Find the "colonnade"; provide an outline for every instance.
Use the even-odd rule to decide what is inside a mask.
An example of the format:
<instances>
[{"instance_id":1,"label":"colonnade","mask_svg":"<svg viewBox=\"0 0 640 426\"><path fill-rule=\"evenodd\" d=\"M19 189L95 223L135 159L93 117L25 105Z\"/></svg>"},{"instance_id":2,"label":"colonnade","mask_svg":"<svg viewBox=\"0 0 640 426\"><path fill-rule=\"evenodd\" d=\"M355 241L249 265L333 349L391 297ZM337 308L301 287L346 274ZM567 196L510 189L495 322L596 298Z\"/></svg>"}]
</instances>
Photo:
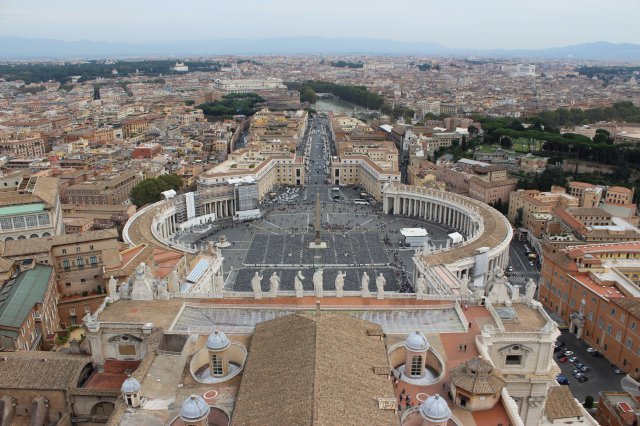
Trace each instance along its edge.
<instances>
[{"instance_id":1,"label":"colonnade","mask_svg":"<svg viewBox=\"0 0 640 426\"><path fill-rule=\"evenodd\" d=\"M492 277L496 268L504 269L508 265L509 257L508 247L512 236L512 230L505 218L477 201L463 196L429 189L403 185L389 185L383 195L383 213L388 214L404 215L417 218L427 221L444 224L455 229L465 237L465 241L462 246L455 247L447 252L451 254L441 259L446 266L448 270L459 279L467 278L471 280L477 275L478 267L477 261L487 265L486 279ZM495 215L495 227L492 220L492 229L485 229L483 218L488 215ZM421 270L424 275L427 266L421 262ZM496 231L505 235L493 235ZM489 246L482 250L484 245Z\"/></svg>"},{"instance_id":2,"label":"colonnade","mask_svg":"<svg viewBox=\"0 0 640 426\"><path fill-rule=\"evenodd\" d=\"M383 212L388 215L393 209L393 213L403 215L414 217L429 221L445 224L457 230L469 239L476 235L479 229L478 223L469 215L468 211L464 211L462 206L421 199L417 197L389 196L385 195L383 201Z\"/></svg>"},{"instance_id":3,"label":"colonnade","mask_svg":"<svg viewBox=\"0 0 640 426\"><path fill-rule=\"evenodd\" d=\"M234 216L235 212L235 207L233 199L225 199L227 200L208 201L198 206L199 214L201 216L210 214L215 213L217 218Z\"/></svg>"}]
</instances>

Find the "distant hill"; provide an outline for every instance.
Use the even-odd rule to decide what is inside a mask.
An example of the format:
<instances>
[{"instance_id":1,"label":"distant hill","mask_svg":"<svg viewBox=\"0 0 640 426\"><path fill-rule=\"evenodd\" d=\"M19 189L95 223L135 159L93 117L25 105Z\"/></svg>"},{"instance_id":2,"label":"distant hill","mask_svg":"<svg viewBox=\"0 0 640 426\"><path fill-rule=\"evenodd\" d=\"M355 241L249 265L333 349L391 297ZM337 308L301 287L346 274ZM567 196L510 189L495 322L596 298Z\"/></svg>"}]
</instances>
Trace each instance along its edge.
<instances>
[{"instance_id":1,"label":"distant hill","mask_svg":"<svg viewBox=\"0 0 640 426\"><path fill-rule=\"evenodd\" d=\"M169 43L141 44L103 42L85 40L72 42L49 39L35 39L12 37L0 37L0 58L5 60L86 58L91 59L126 57L155 57L205 55L227 55L231 54L246 55L282 54L289 55L318 54L424 55L439 56L462 56L475 55L489 57L556 58L640 61L640 45L627 43L617 44L606 42L587 43L568 46L534 50L516 49L453 49L435 43L403 42L386 39L301 37L291 37L256 39L228 39L184 41Z\"/></svg>"}]
</instances>

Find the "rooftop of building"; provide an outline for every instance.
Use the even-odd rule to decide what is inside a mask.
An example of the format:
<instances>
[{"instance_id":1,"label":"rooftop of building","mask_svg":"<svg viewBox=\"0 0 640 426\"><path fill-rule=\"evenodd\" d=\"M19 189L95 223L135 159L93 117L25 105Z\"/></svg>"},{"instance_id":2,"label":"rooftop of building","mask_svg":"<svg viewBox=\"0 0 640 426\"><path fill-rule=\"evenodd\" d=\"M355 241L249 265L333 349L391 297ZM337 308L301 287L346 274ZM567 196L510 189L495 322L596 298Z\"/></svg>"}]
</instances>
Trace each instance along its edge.
<instances>
[{"instance_id":1,"label":"rooftop of building","mask_svg":"<svg viewBox=\"0 0 640 426\"><path fill-rule=\"evenodd\" d=\"M0 255L4 257L14 257L32 254L48 253L51 248L56 246L108 239L117 239L118 235L117 230L113 229L90 231L81 233L67 234L55 236L47 237L24 239L20 239L5 241L0 244Z\"/></svg>"},{"instance_id":2,"label":"rooftop of building","mask_svg":"<svg viewBox=\"0 0 640 426\"><path fill-rule=\"evenodd\" d=\"M369 330L380 326L347 315L323 313L317 315L292 315L257 324L252 337L251 346L234 409L233 424L334 424L345 423L392 424L398 421L394 410L382 410L378 407L377 398L395 398L392 384L388 377L389 365L384 342L378 337L369 335ZM273 392L273 376L279 377L279 392ZM386 373L377 374L376 368L382 368ZM351 383L347 390L344 386L345 382Z\"/></svg>"},{"instance_id":3,"label":"rooftop of building","mask_svg":"<svg viewBox=\"0 0 640 426\"><path fill-rule=\"evenodd\" d=\"M559 419L567 419L584 416L583 415L582 411L571 392L568 386L553 386L549 389L545 407L545 414L547 418L553 422Z\"/></svg>"},{"instance_id":4,"label":"rooftop of building","mask_svg":"<svg viewBox=\"0 0 640 426\"><path fill-rule=\"evenodd\" d=\"M36 303L42 303L48 287L50 279L53 273L53 268L45 265L35 265L34 268L23 272L0 288L0 326L12 328L20 328L30 312L34 307ZM17 331L0 330L0 334L10 334L12 338L18 335Z\"/></svg>"},{"instance_id":5,"label":"rooftop of building","mask_svg":"<svg viewBox=\"0 0 640 426\"><path fill-rule=\"evenodd\" d=\"M66 390L76 386L78 382L81 369L87 364L91 362L91 357L72 355L56 352L24 351L11 353L3 353L0 359L0 377L2 377L0 388L7 389L42 390Z\"/></svg>"}]
</instances>

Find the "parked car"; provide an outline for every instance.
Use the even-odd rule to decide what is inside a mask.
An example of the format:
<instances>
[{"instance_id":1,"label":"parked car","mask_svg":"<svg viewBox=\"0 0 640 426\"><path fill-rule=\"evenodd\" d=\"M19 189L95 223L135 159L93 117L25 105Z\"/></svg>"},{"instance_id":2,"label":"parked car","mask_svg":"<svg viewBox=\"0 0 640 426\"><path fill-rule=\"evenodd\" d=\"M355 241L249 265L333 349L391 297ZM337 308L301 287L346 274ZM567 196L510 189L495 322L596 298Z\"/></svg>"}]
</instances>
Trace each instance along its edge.
<instances>
[{"instance_id":1,"label":"parked car","mask_svg":"<svg viewBox=\"0 0 640 426\"><path fill-rule=\"evenodd\" d=\"M576 377L576 381L577 380L581 383L583 383L587 381L588 379L588 377L584 375L578 377Z\"/></svg>"},{"instance_id":2,"label":"parked car","mask_svg":"<svg viewBox=\"0 0 640 426\"><path fill-rule=\"evenodd\" d=\"M562 352L558 353L557 352L556 358L559 359L567 356Z\"/></svg>"},{"instance_id":3,"label":"parked car","mask_svg":"<svg viewBox=\"0 0 640 426\"><path fill-rule=\"evenodd\" d=\"M579 362L578 358L576 356L572 356L569 358L569 362L574 363Z\"/></svg>"},{"instance_id":4,"label":"parked car","mask_svg":"<svg viewBox=\"0 0 640 426\"><path fill-rule=\"evenodd\" d=\"M564 353L567 356L571 356L575 353L573 351L569 350L565 350Z\"/></svg>"},{"instance_id":5,"label":"parked car","mask_svg":"<svg viewBox=\"0 0 640 426\"><path fill-rule=\"evenodd\" d=\"M564 356L563 356L558 360L560 363L564 363L568 361L568 357Z\"/></svg>"},{"instance_id":6,"label":"parked car","mask_svg":"<svg viewBox=\"0 0 640 426\"><path fill-rule=\"evenodd\" d=\"M598 351L595 348L589 347L585 350L589 353L593 353Z\"/></svg>"},{"instance_id":7,"label":"parked car","mask_svg":"<svg viewBox=\"0 0 640 426\"><path fill-rule=\"evenodd\" d=\"M590 367L586 365L583 365L579 368L584 372L592 371Z\"/></svg>"},{"instance_id":8,"label":"parked car","mask_svg":"<svg viewBox=\"0 0 640 426\"><path fill-rule=\"evenodd\" d=\"M616 368L614 371L615 374L617 374L621 375L626 374L623 370Z\"/></svg>"},{"instance_id":9,"label":"parked car","mask_svg":"<svg viewBox=\"0 0 640 426\"><path fill-rule=\"evenodd\" d=\"M533 261L529 261L529 265L531 266L535 266L534 265Z\"/></svg>"},{"instance_id":10,"label":"parked car","mask_svg":"<svg viewBox=\"0 0 640 426\"><path fill-rule=\"evenodd\" d=\"M567 377L563 375L557 375L556 377L556 381L561 385L569 385L569 381Z\"/></svg>"}]
</instances>

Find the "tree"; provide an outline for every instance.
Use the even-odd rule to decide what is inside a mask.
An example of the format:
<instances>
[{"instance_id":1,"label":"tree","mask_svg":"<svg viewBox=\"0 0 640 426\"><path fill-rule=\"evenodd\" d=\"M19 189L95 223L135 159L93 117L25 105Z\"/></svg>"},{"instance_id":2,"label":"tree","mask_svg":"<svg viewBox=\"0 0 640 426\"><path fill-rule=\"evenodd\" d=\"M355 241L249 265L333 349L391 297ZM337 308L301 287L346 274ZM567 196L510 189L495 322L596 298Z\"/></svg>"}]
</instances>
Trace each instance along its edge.
<instances>
[{"instance_id":1,"label":"tree","mask_svg":"<svg viewBox=\"0 0 640 426\"><path fill-rule=\"evenodd\" d=\"M380 108L380 110L383 114L388 115L392 114L393 110L393 109L391 105L384 103Z\"/></svg>"},{"instance_id":2,"label":"tree","mask_svg":"<svg viewBox=\"0 0 640 426\"><path fill-rule=\"evenodd\" d=\"M466 135L463 135L462 138L460 147L462 151L466 152L468 149L468 147Z\"/></svg>"},{"instance_id":3,"label":"tree","mask_svg":"<svg viewBox=\"0 0 640 426\"><path fill-rule=\"evenodd\" d=\"M539 189L541 191L549 191L552 186L559 186L566 187L567 181L561 166L552 166L547 168L534 179L535 188Z\"/></svg>"},{"instance_id":4,"label":"tree","mask_svg":"<svg viewBox=\"0 0 640 426\"><path fill-rule=\"evenodd\" d=\"M596 144L613 144L613 139L611 139L610 134L607 130L603 129L597 129L594 137L593 138L593 142Z\"/></svg>"},{"instance_id":5,"label":"tree","mask_svg":"<svg viewBox=\"0 0 640 426\"><path fill-rule=\"evenodd\" d=\"M303 102L307 102L311 104L315 104L317 100L317 96L315 91L309 86L302 86L299 91L300 91L300 101Z\"/></svg>"},{"instance_id":6,"label":"tree","mask_svg":"<svg viewBox=\"0 0 640 426\"><path fill-rule=\"evenodd\" d=\"M521 207L516 210L516 216L514 220L514 224L516 228L520 228L522 226L523 222L523 208Z\"/></svg>"},{"instance_id":7,"label":"tree","mask_svg":"<svg viewBox=\"0 0 640 426\"><path fill-rule=\"evenodd\" d=\"M133 188L130 194L131 201L138 207L159 201L161 198L161 193L170 189L179 190L183 184L182 180L179 176L171 174L172 175L162 175L155 179L145 179Z\"/></svg>"},{"instance_id":8,"label":"tree","mask_svg":"<svg viewBox=\"0 0 640 426\"><path fill-rule=\"evenodd\" d=\"M593 408L594 400L593 396L589 395L588 394L585 398L584 404L583 404L585 408Z\"/></svg>"}]
</instances>

